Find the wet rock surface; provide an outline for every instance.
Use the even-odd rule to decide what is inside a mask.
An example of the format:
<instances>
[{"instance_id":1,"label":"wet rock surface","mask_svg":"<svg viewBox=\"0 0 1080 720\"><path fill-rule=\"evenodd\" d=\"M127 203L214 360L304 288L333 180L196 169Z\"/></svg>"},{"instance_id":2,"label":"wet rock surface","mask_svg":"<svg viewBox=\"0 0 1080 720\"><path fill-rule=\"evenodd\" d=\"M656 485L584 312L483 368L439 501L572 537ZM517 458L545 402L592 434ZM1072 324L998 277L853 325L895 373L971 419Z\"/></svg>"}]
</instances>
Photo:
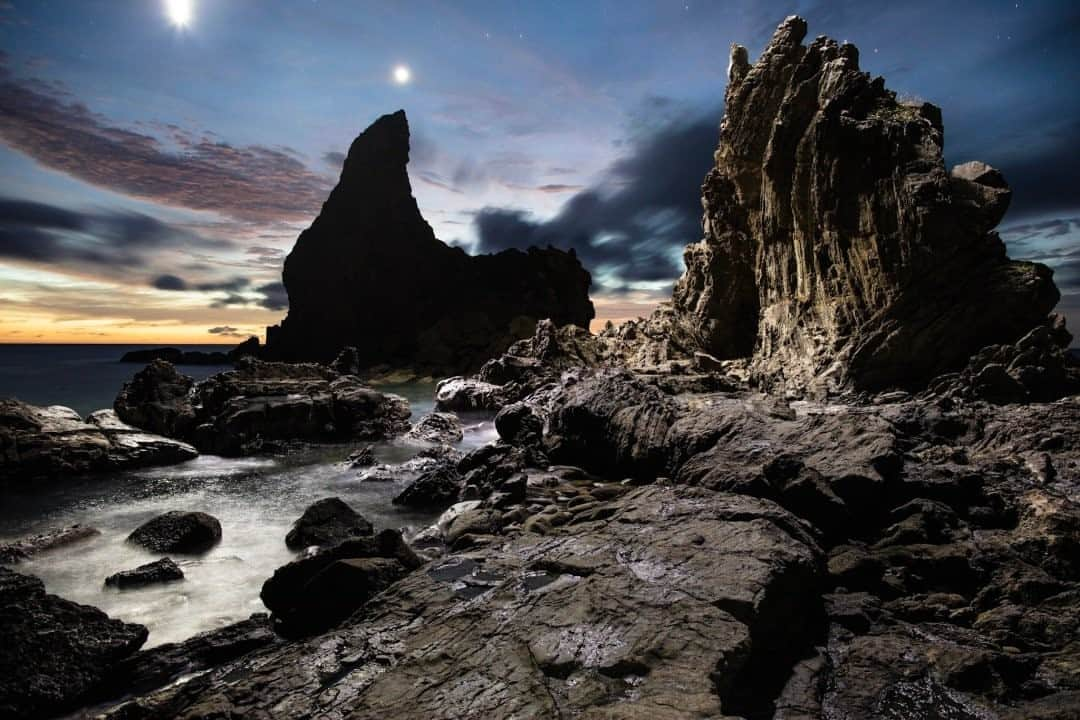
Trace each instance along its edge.
<instances>
[{"instance_id":1,"label":"wet rock surface","mask_svg":"<svg viewBox=\"0 0 1080 720\"><path fill-rule=\"evenodd\" d=\"M119 572L109 576L105 580L105 585L119 589L135 588L147 585L177 581L184 579L184 573L176 563L168 557L163 559L142 565L133 569Z\"/></svg>"},{"instance_id":2,"label":"wet rock surface","mask_svg":"<svg viewBox=\"0 0 1080 720\"><path fill-rule=\"evenodd\" d=\"M119 661L135 652L147 639L146 627L112 619L96 608L77 604L46 593L41 580L0 567L0 680L0 715L7 718L34 718L49 717L80 706Z\"/></svg>"},{"instance_id":3,"label":"wet rock surface","mask_svg":"<svg viewBox=\"0 0 1080 720\"><path fill-rule=\"evenodd\" d=\"M254 655L174 689L145 697L119 711L126 717L209 717L216 713L258 713L283 710L298 715L316 712L326 717L547 717L600 712L625 717L651 713L666 717L735 714L750 708L748 690L761 670L786 657L788 647L799 647L817 624L820 608L799 599L796 588L813 588L820 579L820 552L791 516L771 502L695 489L647 488L611 503L612 516L548 536L526 535L497 542L482 553L455 555L407 576L370 601L345 626L315 639ZM784 639L767 629L782 624L787 629Z\"/></svg>"},{"instance_id":4,"label":"wet rock surface","mask_svg":"<svg viewBox=\"0 0 1080 720\"><path fill-rule=\"evenodd\" d=\"M202 512L172 511L151 519L137 528L128 536L127 541L153 552L196 554L206 552L220 541L222 532L220 522L212 516Z\"/></svg>"},{"instance_id":5,"label":"wet rock surface","mask_svg":"<svg viewBox=\"0 0 1080 720\"><path fill-rule=\"evenodd\" d=\"M312 546L326 546L333 545L353 537L370 536L373 532L373 525L338 497L332 497L320 500L308 507L286 536L285 543L291 549L297 550Z\"/></svg>"},{"instance_id":6,"label":"wet rock surface","mask_svg":"<svg viewBox=\"0 0 1080 720\"><path fill-rule=\"evenodd\" d=\"M216 374L196 384L163 360L151 363L126 384L115 402L119 417L189 441L204 451L227 455L258 453L273 449L279 441L334 442L381 439L406 432L409 428L409 402L394 394L384 394L368 387L354 374L343 374L329 365L265 362L249 356L237 361L236 370Z\"/></svg>"},{"instance_id":7,"label":"wet rock surface","mask_svg":"<svg viewBox=\"0 0 1080 720\"><path fill-rule=\"evenodd\" d=\"M406 167L409 159L409 126L403 110L380 118L352 142L339 181L310 227L301 234L285 262L283 281L289 295L289 313L279 327L268 328L268 355L281 359L329 361L345 344L358 347L357 365L364 368L386 364L443 374L476 370L485 360L504 351L510 343L531 333L536 322L543 318L586 328L594 313L588 294L590 277L573 253L552 248L504 251L495 255L471 256L438 240L415 204Z\"/></svg>"},{"instance_id":8,"label":"wet rock surface","mask_svg":"<svg viewBox=\"0 0 1080 720\"><path fill-rule=\"evenodd\" d=\"M169 643L138 652L123 659L110 669L107 678L93 695L100 701L151 691L167 685L181 677L215 667L262 648L283 644L284 640L273 632L269 616L260 612L246 620L194 636L180 643Z\"/></svg>"},{"instance_id":9,"label":"wet rock surface","mask_svg":"<svg viewBox=\"0 0 1080 720\"><path fill-rule=\"evenodd\" d=\"M105 410L92 413L85 422L74 410L61 406L37 407L12 399L1 399L0 404L0 477L6 481L28 480L178 463L198 456L196 449L189 444L149 433L121 422L112 411Z\"/></svg>"}]
</instances>

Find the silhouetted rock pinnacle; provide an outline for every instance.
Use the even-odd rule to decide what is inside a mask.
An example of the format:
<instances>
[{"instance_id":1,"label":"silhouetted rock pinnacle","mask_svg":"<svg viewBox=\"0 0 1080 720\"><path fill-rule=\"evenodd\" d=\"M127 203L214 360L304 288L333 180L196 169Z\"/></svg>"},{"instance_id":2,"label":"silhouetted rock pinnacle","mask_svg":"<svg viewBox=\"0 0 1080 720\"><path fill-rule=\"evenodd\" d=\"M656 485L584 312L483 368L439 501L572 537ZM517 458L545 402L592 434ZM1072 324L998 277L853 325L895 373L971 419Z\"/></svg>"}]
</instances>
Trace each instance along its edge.
<instances>
[{"instance_id":1,"label":"silhouetted rock pinnacle","mask_svg":"<svg viewBox=\"0 0 1080 720\"><path fill-rule=\"evenodd\" d=\"M290 298L290 312L280 327L268 331L268 352L273 358L329 360L345 345L355 345L361 368L384 364L441 372L466 371L505 350L512 341L530 335L537 320L550 318L558 324L587 325L594 314L588 295L590 277L573 254L551 249L509 250L496 255L472 257L439 241L419 211L408 178L409 129L404 110L380 118L353 141L339 181L313 224L302 233L285 263L284 282Z\"/></svg>"}]
</instances>

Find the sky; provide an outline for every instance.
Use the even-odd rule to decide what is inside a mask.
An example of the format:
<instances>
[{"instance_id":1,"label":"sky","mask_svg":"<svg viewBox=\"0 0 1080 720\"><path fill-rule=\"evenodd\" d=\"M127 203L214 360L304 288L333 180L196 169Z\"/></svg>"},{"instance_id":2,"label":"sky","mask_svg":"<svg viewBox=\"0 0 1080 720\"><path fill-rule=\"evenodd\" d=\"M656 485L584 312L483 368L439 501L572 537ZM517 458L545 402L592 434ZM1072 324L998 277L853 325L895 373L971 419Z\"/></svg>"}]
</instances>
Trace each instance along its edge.
<instances>
[{"instance_id":1,"label":"sky","mask_svg":"<svg viewBox=\"0 0 1080 720\"><path fill-rule=\"evenodd\" d=\"M441 239L477 254L522 244L522 237L576 249L592 274L597 324L647 315L682 271L682 248L700 238L700 186L716 146L730 44L739 41L756 57L781 19L794 12L808 19L810 36L825 35L860 46L862 66L904 97L927 99L943 108L948 165L979 158L1002 170L1014 189L1013 205L1000 230L1013 257L1041 260L1053 267L1070 327L1080 328L1080 6L1075 0L884 2L867 0L735 1L364 2L348 0L0 0L0 342L234 343L279 321L288 307L280 276L282 260L334 184L350 141L380 115L405 108L412 132L410 177L421 211Z\"/></svg>"}]
</instances>

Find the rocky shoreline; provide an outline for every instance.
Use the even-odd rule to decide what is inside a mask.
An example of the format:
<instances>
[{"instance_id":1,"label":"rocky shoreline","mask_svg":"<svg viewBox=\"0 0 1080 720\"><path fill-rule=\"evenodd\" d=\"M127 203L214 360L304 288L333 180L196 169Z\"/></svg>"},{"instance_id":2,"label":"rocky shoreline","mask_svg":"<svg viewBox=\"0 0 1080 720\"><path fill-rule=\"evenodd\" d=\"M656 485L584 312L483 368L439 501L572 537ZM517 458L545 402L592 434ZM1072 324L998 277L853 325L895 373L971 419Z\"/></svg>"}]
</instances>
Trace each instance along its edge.
<instances>
[{"instance_id":1,"label":"rocky shoreline","mask_svg":"<svg viewBox=\"0 0 1080 720\"><path fill-rule=\"evenodd\" d=\"M1000 173L978 162L944 170L940 109L905 103L858 68L858 50L822 37L804 46L805 21L788 17L755 64L735 45L716 165L704 182L704 239L690 246L673 299L648 317L593 335L576 324L542 321L473 374L444 378L435 389L436 412L410 423L406 400L371 389L358 375L371 358L346 350L330 365L240 359L236 369L196 383L159 358L138 373L117 398L115 414L85 423L60 411L4 402L0 423L3 469L48 477L169 459L166 452L279 453L291 442L355 442L402 435L426 449L399 467L380 465L365 447L349 457L358 481L398 480L394 504L442 512L434 524L411 534L375 526L336 496L313 503L282 540L296 555L261 587L270 613L175 644L138 652L147 632L48 594L37 580L0 567L0 623L13 640L0 651L0 712L15 718L77 711L112 718L694 718L1055 719L1080 717L1080 366L1066 350L1073 339L1052 310L1058 295L1048 268L1009 260L993 229L1007 210L1009 191ZM228 531L207 515L169 513L136 530L130 538L160 553L202 552ZM500 440L465 453L456 449L462 412L489 412ZM13 559L85 536L74 529L3 549ZM165 559L121 574L134 582L181 581ZM970 284L942 279L970 266Z\"/></svg>"}]
</instances>

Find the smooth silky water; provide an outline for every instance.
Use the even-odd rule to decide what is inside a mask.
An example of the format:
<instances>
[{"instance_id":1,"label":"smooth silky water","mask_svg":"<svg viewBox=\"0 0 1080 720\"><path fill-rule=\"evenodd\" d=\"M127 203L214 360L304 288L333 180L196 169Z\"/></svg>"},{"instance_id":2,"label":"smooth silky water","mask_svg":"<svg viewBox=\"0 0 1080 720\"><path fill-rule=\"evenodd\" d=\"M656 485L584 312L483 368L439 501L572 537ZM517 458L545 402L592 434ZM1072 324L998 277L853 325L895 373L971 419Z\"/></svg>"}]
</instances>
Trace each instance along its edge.
<instances>
[{"instance_id":1,"label":"smooth silky water","mask_svg":"<svg viewBox=\"0 0 1080 720\"><path fill-rule=\"evenodd\" d=\"M205 455L183 464L32 486L7 495L0 516L0 541L9 541L31 534L78 523L98 529L101 535L41 554L15 568L43 579L47 591L74 601L98 607L111 616L147 626L150 632L146 647L183 640L197 633L225 625L265 610L258 596L262 585L277 567L297 557L283 544L287 531L308 505L323 497L338 496L374 524L376 531L387 528L417 529L431 523L435 516L393 507L390 499L403 488L402 482L359 482L360 470L346 467L342 461L361 444L311 447L287 457L224 458ZM124 542L127 535L144 521L170 510L207 511L222 524L222 542L203 556L171 555L187 576L182 581L122 591L104 587L105 576L163 557ZM396 465L412 457L426 446L400 439L374 444L377 462ZM463 418L465 437L460 446L463 451L492 442L496 437L490 417ZM432 385L402 385L378 389L407 396L412 406L414 419L432 409Z\"/></svg>"}]
</instances>

